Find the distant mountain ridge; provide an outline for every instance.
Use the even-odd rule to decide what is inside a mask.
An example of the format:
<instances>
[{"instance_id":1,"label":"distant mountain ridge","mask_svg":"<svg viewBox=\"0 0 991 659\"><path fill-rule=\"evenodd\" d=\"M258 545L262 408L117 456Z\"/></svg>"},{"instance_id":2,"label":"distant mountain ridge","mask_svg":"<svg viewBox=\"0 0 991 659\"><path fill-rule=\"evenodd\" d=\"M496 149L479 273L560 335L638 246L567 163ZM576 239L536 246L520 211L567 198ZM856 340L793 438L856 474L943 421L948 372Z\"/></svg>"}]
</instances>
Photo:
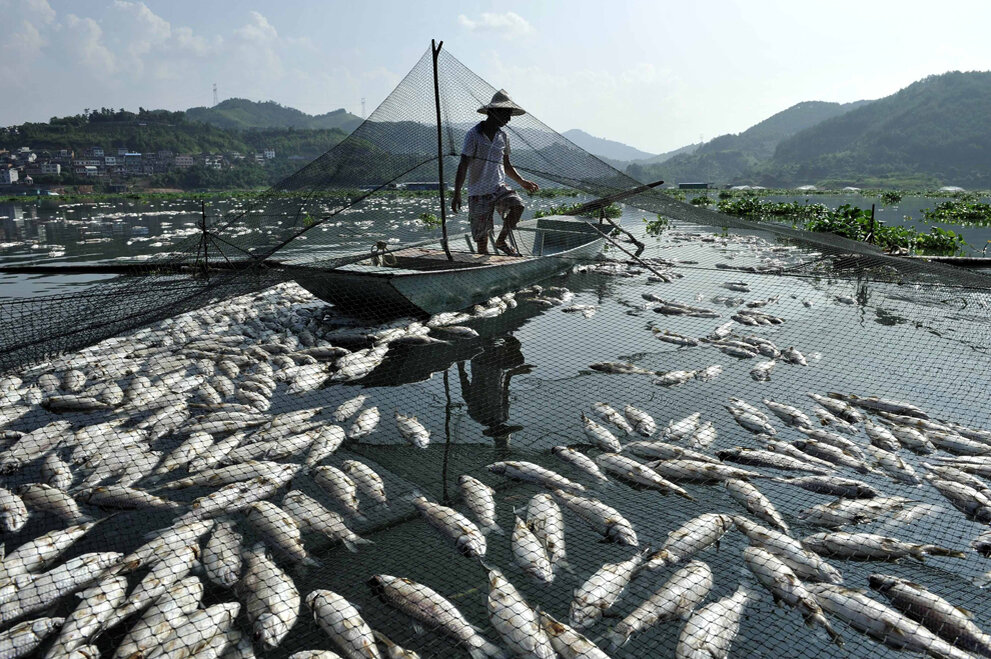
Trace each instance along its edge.
<instances>
[{"instance_id":1,"label":"distant mountain ridge","mask_svg":"<svg viewBox=\"0 0 991 659\"><path fill-rule=\"evenodd\" d=\"M635 163L627 169L631 175L641 180L662 178L671 182L733 182L745 176L771 158L781 142L824 121L844 114L871 102L866 101L844 104L815 101L799 103L764 120L739 134L730 134L719 136L690 152L684 152L658 163Z\"/></svg>"},{"instance_id":2,"label":"distant mountain ridge","mask_svg":"<svg viewBox=\"0 0 991 659\"><path fill-rule=\"evenodd\" d=\"M587 152L610 160L623 161L632 161L652 158L656 156L620 142L594 136L580 129L572 129L562 133L563 136Z\"/></svg>"},{"instance_id":3,"label":"distant mountain ridge","mask_svg":"<svg viewBox=\"0 0 991 659\"><path fill-rule=\"evenodd\" d=\"M362 122L361 118L347 112L344 108L319 115L310 115L294 108L283 106L273 101L259 102L238 98L230 98L212 107L196 107L186 110L187 120L202 122L226 129L294 128L299 129L338 129L348 134Z\"/></svg>"}]
</instances>

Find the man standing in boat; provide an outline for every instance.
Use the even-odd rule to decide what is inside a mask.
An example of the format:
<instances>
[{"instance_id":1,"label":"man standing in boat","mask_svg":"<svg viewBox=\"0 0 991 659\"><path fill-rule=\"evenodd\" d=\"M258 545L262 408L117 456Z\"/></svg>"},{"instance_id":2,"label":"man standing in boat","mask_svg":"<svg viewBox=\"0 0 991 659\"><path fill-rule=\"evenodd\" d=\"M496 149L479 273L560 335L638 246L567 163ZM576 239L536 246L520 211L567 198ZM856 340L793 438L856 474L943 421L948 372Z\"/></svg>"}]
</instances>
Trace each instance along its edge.
<instances>
[{"instance_id":1,"label":"man standing in boat","mask_svg":"<svg viewBox=\"0 0 991 659\"><path fill-rule=\"evenodd\" d=\"M503 219L503 225L494 245L495 249L511 256L520 256L505 240L519 221L524 209L522 199L506 182L507 175L531 194L540 188L537 184L522 177L511 164L509 138L503 128L513 116L524 115L525 111L511 100L505 90L499 90L492 98L490 103L478 109L478 113L487 114L486 119L469 130L466 135L455 182L455 188L451 206L454 213L458 213L462 205L461 192L467 174L469 201L468 207L472 234L479 254L488 254L488 235L494 231L493 216L497 210Z\"/></svg>"}]
</instances>

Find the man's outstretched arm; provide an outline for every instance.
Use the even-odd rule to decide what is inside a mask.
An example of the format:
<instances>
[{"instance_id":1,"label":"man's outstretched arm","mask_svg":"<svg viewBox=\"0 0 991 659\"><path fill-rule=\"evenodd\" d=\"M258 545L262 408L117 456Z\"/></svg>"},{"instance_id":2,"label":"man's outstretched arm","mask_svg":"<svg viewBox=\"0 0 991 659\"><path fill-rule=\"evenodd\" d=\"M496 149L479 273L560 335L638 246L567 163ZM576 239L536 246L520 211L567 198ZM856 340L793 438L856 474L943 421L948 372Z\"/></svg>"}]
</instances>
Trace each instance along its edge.
<instances>
[{"instance_id":1,"label":"man's outstretched arm","mask_svg":"<svg viewBox=\"0 0 991 659\"><path fill-rule=\"evenodd\" d=\"M508 177L520 184L527 192L532 193L539 190L539 186L534 182L523 178L514 168L510 161L508 152L504 156L504 169Z\"/></svg>"}]
</instances>

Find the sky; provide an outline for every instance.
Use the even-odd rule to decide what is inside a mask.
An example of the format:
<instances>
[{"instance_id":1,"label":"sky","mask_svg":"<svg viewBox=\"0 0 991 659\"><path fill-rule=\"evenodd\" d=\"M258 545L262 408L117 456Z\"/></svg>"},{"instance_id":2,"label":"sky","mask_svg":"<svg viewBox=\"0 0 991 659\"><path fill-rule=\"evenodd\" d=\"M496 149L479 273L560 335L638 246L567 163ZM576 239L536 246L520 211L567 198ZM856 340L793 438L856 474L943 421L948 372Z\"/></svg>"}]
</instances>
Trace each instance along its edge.
<instances>
[{"instance_id":1,"label":"sky","mask_svg":"<svg viewBox=\"0 0 991 659\"><path fill-rule=\"evenodd\" d=\"M276 102L314 115L342 108L359 115L373 111L428 49L432 37L444 41L444 49L496 88L505 88L516 102L559 133L574 128L657 154L730 133L737 133L801 101L848 102L885 97L927 76L950 71L991 70L991 1L855 0L657 0L640 2L571 0L481 2L470 0L280 0L0 0L0 127L79 113L88 108L181 110L213 104L213 83L221 100L233 97Z\"/></svg>"}]
</instances>

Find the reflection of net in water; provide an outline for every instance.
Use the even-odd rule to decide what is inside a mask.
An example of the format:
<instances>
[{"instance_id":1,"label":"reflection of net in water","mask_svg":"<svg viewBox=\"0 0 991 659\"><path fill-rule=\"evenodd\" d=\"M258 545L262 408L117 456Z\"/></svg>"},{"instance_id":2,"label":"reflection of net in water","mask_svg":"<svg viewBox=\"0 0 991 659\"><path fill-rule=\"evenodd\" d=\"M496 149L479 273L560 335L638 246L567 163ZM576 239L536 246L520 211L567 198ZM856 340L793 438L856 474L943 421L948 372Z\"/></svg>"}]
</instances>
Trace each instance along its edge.
<instances>
[{"instance_id":1,"label":"reflection of net in water","mask_svg":"<svg viewBox=\"0 0 991 659\"><path fill-rule=\"evenodd\" d=\"M651 269L619 260L577 262L571 273L451 316L368 325L343 317L267 269L186 281L177 273L114 283L105 296L4 305L4 345L18 349L2 387L4 560L0 566L0 642L10 655L147 656L286 656L319 648L346 656L396 656L390 642L425 656L574 656L591 641L608 656L691 656L692 649L732 655L879 656L899 646L943 657L985 652L989 601L980 586L990 569L986 525L991 516L987 288L983 277L889 258L847 241L741 222L650 194L630 204L677 220L643 254ZM602 195L592 164L572 165L517 151L529 171L550 177L559 167L577 188ZM466 117L492 93L467 73L475 95L448 92L447 112L463 104ZM419 92L422 61L390 102ZM44 362L40 355L90 344L106 334L115 337ZM241 247L262 252L293 231L281 226L264 245ZM509 126L524 141L534 119ZM362 132L371 145L384 129Z\"/></svg>"}]
</instances>

